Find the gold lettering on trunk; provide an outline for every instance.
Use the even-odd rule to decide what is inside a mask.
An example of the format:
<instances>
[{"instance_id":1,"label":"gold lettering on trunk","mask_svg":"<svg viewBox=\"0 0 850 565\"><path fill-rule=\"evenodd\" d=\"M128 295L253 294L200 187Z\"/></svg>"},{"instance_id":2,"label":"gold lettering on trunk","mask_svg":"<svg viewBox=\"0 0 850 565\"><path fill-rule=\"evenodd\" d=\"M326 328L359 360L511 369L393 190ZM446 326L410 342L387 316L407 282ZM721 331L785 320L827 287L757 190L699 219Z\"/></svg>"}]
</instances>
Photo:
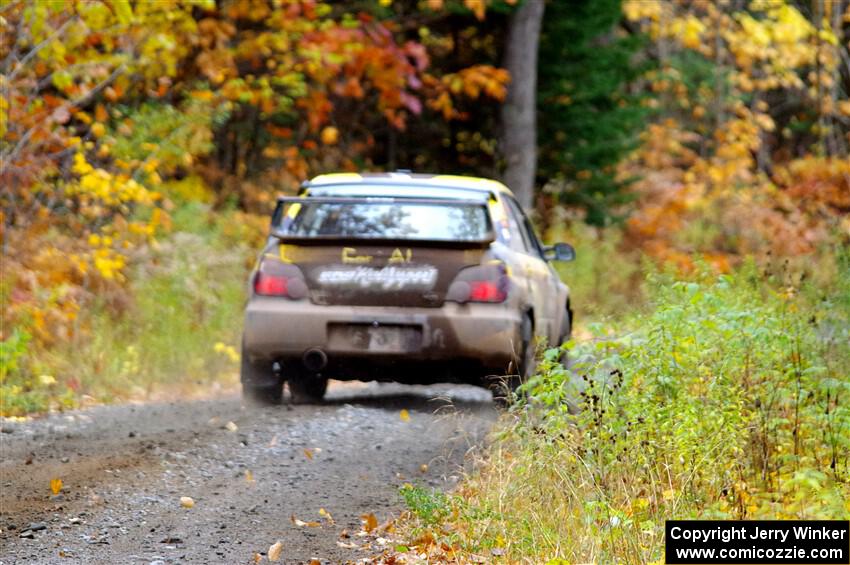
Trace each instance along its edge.
<instances>
[{"instance_id":1,"label":"gold lettering on trunk","mask_svg":"<svg viewBox=\"0 0 850 565\"><path fill-rule=\"evenodd\" d=\"M344 247L342 250L341 259L343 263L352 263L357 264L368 263L372 261L373 257L369 255L357 255L356 248L348 247Z\"/></svg>"},{"instance_id":2,"label":"gold lettering on trunk","mask_svg":"<svg viewBox=\"0 0 850 565\"><path fill-rule=\"evenodd\" d=\"M392 264L397 263L407 263L411 262L412 258L412 251L409 247L404 254L400 248L396 248L393 252L388 262L388 263Z\"/></svg>"}]
</instances>

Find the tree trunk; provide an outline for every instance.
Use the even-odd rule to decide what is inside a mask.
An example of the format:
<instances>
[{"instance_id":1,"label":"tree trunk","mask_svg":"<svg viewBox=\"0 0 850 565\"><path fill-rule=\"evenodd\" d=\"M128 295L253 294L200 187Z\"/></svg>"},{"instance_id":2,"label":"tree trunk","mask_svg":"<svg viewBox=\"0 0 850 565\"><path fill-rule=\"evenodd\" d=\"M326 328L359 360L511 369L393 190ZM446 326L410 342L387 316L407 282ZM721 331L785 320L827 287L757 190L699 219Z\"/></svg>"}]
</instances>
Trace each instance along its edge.
<instances>
[{"instance_id":1,"label":"tree trunk","mask_svg":"<svg viewBox=\"0 0 850 565\"><path fill-rule=\"evenodd\" d=\"M533 205L537 152L536 119L537 72L538 46L544 9L544 0L526 0L510 17L505 57L505 68L511 73L511 81L501 113L502 129L501 152L506 164L503 180L514 192L523 208L530 210Z\"/></svg>"}]
</instances>

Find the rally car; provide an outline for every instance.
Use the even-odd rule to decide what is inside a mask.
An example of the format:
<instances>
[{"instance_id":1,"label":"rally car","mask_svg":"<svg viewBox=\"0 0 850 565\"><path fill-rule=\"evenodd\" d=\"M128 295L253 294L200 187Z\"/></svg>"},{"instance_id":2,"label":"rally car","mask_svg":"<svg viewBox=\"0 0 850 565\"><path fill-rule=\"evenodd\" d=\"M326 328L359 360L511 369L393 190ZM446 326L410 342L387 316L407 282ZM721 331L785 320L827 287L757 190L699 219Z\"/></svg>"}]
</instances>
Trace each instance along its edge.
<instances>
[{"instance_id":1,"label":"rally car","mask_svg":"<svg viewBox=\"0 0 850 565\"><path fill-rule=\"evenodd\" d=\"M293 403L319 401L326 391L328 379L394 381L404 383L464 382L489 387L497 396L512 388L533 370L536 346L558 346L571 335L572 319L569 291L549 262L574 259L574 248L564 243L543 247L510 189L496 181L471 177L398 173L368 174L339 173L319 176L305 183L298 197L280 197L272 218L270 235L251 275L242 346L241 381L246 399L274 403L281 401L284 382L288 384Z\"/></svg>"}]
</instances>

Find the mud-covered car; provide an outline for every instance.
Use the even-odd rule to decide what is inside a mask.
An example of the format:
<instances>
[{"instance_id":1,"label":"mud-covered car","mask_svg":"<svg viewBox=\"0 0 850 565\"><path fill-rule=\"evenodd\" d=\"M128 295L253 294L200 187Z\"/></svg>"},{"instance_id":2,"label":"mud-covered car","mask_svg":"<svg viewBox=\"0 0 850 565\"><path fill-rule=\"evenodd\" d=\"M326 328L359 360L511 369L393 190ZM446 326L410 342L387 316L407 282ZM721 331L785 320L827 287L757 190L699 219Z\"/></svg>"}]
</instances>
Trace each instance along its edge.
<instances>
[{"instance_id":1,"label":"mud-covered car","mask_svg":"<svg viewBox=\"0 0 850 565\"><path fill-rule=\"evenodd\" d=\"M565 243L544 248L509 189L497 181L468 177L401 173L353 174L322 175L305 183L299 196L280 198L272 218L270 235L250 278L250 295L245 312L241 374L244 396L255 401L279 402L286 381L294 402L316 401L324 395L329 379L394 381L404 383L464 382L499 390L516 384L532 369L536 344L557 345L570 336L572 321L569 293L549 261L574 259L574 249Z\"/></svg>"}]
</instances>

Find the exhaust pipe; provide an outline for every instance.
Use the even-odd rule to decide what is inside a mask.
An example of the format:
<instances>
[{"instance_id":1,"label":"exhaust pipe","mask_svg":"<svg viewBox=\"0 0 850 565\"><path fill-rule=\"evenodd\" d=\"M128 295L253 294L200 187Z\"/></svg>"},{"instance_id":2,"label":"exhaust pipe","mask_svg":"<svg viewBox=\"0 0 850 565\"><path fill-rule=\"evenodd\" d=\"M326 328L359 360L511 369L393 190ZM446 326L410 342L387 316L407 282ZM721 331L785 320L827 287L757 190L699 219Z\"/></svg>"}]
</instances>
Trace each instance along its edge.
<instances>
[{"instance_id":1,"label":"exhaust pipe","mask_svg":"<svg viewBox=\"0 0 850 565\"><path fill-rule=\"evenodd\" d=\"M303 353L302 362L306 369L312 372L317 373L326 367L328 360L326 353L322 350L318 348L312 348Z\"/></svg>"}]
</instances>

